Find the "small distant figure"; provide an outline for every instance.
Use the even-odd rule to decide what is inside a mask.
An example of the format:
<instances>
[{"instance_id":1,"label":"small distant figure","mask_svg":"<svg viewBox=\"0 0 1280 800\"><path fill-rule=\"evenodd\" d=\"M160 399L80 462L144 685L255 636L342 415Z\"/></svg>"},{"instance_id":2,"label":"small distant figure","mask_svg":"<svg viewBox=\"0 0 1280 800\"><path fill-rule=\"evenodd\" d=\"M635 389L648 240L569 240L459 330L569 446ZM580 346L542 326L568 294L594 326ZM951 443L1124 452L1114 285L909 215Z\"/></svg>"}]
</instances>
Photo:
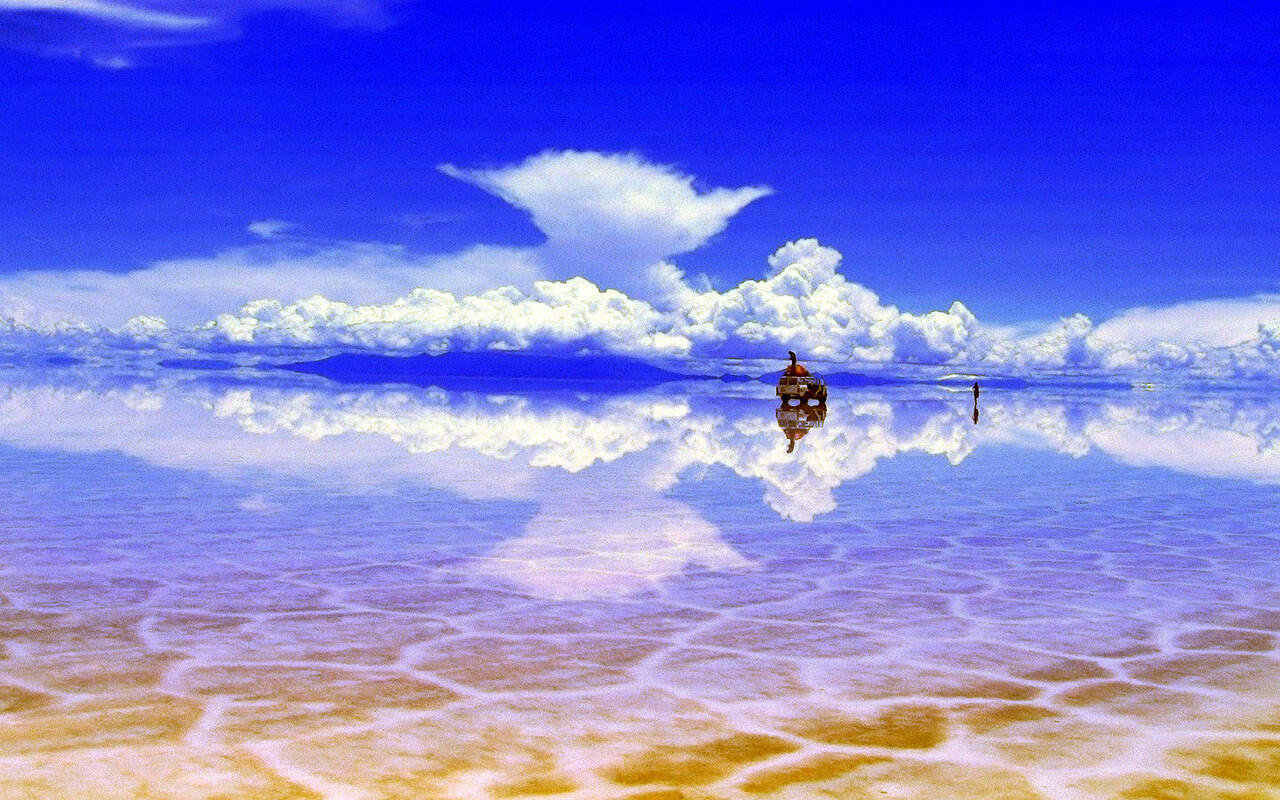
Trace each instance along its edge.
<instances>
[{"instance_id":1,"label":"small distant figure","mask_svg":"<svg viewBox=\"0 0 1280 800\"><path fill-rule=\"evenodd\" d=\"M973 395L975 404L977 403L980 393L980 389L979 384L975 381L972 388Z\"/></svg>"},{"instance_id":2,"label":"small distant figure","mask_svg":"<svg viewBox=\"0 0 1280 800\"><path fill-rule=\"evenodd\" d=\"M808 369L804 366L797 363L797 357L794 351L788 351L791 364L785 369L784 374L788 376L807 376L810 374Z\"/></svg>"}]
</instances>

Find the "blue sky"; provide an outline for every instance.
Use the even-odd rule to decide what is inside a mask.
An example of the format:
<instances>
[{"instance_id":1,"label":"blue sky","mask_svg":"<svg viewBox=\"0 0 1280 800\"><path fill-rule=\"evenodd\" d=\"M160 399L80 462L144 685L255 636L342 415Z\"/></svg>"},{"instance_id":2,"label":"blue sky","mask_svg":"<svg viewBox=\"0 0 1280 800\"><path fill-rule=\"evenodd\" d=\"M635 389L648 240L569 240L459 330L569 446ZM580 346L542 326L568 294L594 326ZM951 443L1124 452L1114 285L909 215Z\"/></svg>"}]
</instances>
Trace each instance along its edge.
<instances>
[{"instance_id":1,"label":"blue sky","mask_svg":"<svg viewBox=\"0 0 1280 800\"><path fill-rule=\"evenodd\" d=\"M169 259L204 257L258 241L245 226L264 219L287 220L296 236L316 241L375 242L422 254L455 252L480 243L530 248L545 238L523 210L437 170L443 162L467 169L515 164L546 149L630 153L694 178L697 189L767 185L773 193L746 206L709 243L674 259L688 275L703 273L721 290L764 273L766 257L784 242L810 236L844 253L843 274L907 311L926 312L960 300L989 324L1050 320L1080 312L1102 320L1130 307L1280 291L1280 11L1106 9L1077 15L991 8L955 17L920 8L722 5L676 3L612 4L606 9L554 5L381 3L376 0L241 0L225 3L172 0L76 0L74 13L53 0L0 0L0 255L0 271L87 269L122 272Z\"/></svg>"}]
</instances>

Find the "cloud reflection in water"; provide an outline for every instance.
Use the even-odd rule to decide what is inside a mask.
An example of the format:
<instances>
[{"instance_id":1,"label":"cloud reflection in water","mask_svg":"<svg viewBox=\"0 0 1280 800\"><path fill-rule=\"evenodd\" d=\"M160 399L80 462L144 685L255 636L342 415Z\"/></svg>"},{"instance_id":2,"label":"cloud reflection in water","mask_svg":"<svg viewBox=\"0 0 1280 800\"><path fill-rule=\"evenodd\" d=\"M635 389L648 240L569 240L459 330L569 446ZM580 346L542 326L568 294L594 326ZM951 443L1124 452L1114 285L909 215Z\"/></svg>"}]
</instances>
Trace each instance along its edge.
<instances>
[{"instance_id":1,"label":"cloud reflection in water","mask_svg":"<svg viewBox=\"0 0 1280 800\"><path fill-rule=\"evenodd\" d=\"M1075 458L1097 451L1134 466L1163 467L1202 476L1280 483L1280 401L1241 394L1199 399L1131 392L1068 395L1028 391L983 394L981 426L973 426L968 396L930 387L859 389L832 396L822 428L812 430L788 452L789 437L780 429L769 386L702 381L648 388L630 394L596 395L582 385L529 394L481 394L401 387L341 388L322 382L249 381L174 371L157 377L77 378L75 373L34 378L12 371L0 395L0 440L22 448L81 452L116 451L162 467L196 471L246 485L245 511L271 512L269 479L316 486L330 493L377 494L407 486L448 491L470 501L517 500L537 507L526 523L476 561L476 569L541 596L560 598L613 597L640 592L689 568L744 569L752 566L695 507L670 496L674 488L718 467L763 486L763 501L782 518L802 524L836 508L840 487L871 472L880 461L908 453L941 456L957 466L979 447L1001 445L1053 450Z\"/></svg>"}]
</instances>

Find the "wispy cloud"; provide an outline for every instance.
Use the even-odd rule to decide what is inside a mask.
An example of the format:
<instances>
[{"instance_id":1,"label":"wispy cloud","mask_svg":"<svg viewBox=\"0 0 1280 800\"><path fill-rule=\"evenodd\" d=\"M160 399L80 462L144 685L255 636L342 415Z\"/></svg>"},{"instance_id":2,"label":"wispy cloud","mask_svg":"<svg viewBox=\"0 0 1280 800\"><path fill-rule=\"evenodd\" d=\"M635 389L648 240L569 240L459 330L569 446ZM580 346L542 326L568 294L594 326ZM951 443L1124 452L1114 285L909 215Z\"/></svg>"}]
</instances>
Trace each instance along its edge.
<instances>
[{"instance_id":1,"label":"wispy cloud","mask_svg":"<svg viewBox=\"0 0 1280 800\"><path fill-rule=\"evenodd\" d=\"M1259 321L1280 320L1280 294L1259 294L1250 297L1210 299L1179 303L1162 307L1140 307L1123 312L1098 326L1096 336L1103 341L1148 345L1160 342L1216 347L1237 345L1257 337Z\"/></svg>"},{"instance_id":2,"label":"wispy cloud","mask_svg":"<svg viewBox=\"0 0 1280 800\"><path fill-rule=\"evenodd\" d=\"M447 224L461 219L460 215L452 213L434 212L406 212L393 216L392 221L406 229L413 231L420 231L434 226Z\"/></svg>"},{"instance_id":3,"label":"wispy cloud","mask_svg":"<svg viewBox=\"0 0 1280 800\"><path fill-rule=\"evenodd\" d=\"M280 237L296 227L293 223L284 220L274 219L266 219L252 222L245 227L249 232L263 239L275 239Z\"/></svg>"},{"instance_id":4,"label":"wispy cloud","mask_svg":"<svg viewBox=\"0 0 1280 800\"><path fill-rule=\"evenodd\" d=\"M193 0L153 0L124 2L120 0L0 0L0 28L4 34L0 43L49 56L80 58L107 69L123 69L134 65L138 53L148 49L204 43L238 37L242 20L263 10L290 9L317 17L337 26L384 26L390 22L388 6L397 0Z\"/></svg>"},{"instance_id":5,"label":"wispy cloud","mask_svg":"<svg viewBox=\"0 0 1280 800\"><path fill-rule=\"evenodd\" d=\"M215 18L207 16L201 16L170 12L102 0L0 0L0 10L6 9L19 11L28 10L53 11L86 16L125 26L167 30L187 30L211 25Z\"/></svg>"},{"instance_id":6,"label":"wispy cloud","mask_svg":"<svg viewBox=\"0 0 1280 800\"><path fill-rule=\"evenodd\" d=\"M286 302L319 296L360 304L391 303L418 286L438 286L457 293L477 293L499 282L531 285L541 274L526 252L517 248L477 247L444 256L414 254L395 244L291 239L277 233L257 244L225 250L211 256L163 260L141 270L119 273L91 270L21 272L0 277L0 317L40 329L65 324L116 327L139 315L161 318L176 326L198 324L254 301Z\"/></svg>"}]
</instances>

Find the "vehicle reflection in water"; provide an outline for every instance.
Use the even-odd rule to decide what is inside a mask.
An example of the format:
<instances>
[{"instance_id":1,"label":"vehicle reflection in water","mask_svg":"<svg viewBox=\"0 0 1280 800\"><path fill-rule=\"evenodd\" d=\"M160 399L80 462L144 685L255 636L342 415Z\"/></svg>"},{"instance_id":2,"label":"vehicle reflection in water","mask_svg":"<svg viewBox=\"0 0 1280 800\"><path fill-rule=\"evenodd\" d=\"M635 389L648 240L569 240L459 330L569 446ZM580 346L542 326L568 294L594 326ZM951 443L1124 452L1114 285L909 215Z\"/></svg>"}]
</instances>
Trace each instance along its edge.
<instances>
[{"instance_id":1,"label":"vehicle reflection in water","mask_svg":"<svg viewBox=\"0 0 1280 800\"><path fill-rule=\"evenodd\" d=\"M716 467L758 484L766 507L787 520L805 522L837 508L839 487L872 472L878 464L908 452L939 456L957 466L979 447L1003 446L1055 451L1075 458L1099 451L1130 465L1163 467L1189 474L1280 484L1280 398L1225 392L1200 398L1144 392L1023 390L983 397L982 426L975 427L968 406L955 404L946 389L923 386L850 388L822 405L780 408L766 425L760 404L776 392L771 384L692 381L597 394L589 384L566 384L564 390L496 394L391 385L352 387L290 376L231 377L181 370L142 375L0 372L0 441L22 449L86 453L117 452L163 467L207 474L244 485L254 495L267 478L311 484L348 495L381 494L393 486L414 485L451 492L473 501L534 499L549 482L571 480L598 487L613 478L653 487L660 496ZM779 428L789 442L786 451L777 445ZM821 436L806 435L821 425Z\"/></svg>"},{"instance_id":2,"label":"vehicle reflection in water","mask_svg":"<svg viewBox=\"0 0 1280 800\"><path fill-rule=\"evenodd\" d=\"M782 405L777 408L775 414L778 425L788 442L786 453L793 453L796 443L814 429L822 427L827 415L827 408L825 403L815 405L802 405L798 406Z\"/></svg>"}]
</instances>

